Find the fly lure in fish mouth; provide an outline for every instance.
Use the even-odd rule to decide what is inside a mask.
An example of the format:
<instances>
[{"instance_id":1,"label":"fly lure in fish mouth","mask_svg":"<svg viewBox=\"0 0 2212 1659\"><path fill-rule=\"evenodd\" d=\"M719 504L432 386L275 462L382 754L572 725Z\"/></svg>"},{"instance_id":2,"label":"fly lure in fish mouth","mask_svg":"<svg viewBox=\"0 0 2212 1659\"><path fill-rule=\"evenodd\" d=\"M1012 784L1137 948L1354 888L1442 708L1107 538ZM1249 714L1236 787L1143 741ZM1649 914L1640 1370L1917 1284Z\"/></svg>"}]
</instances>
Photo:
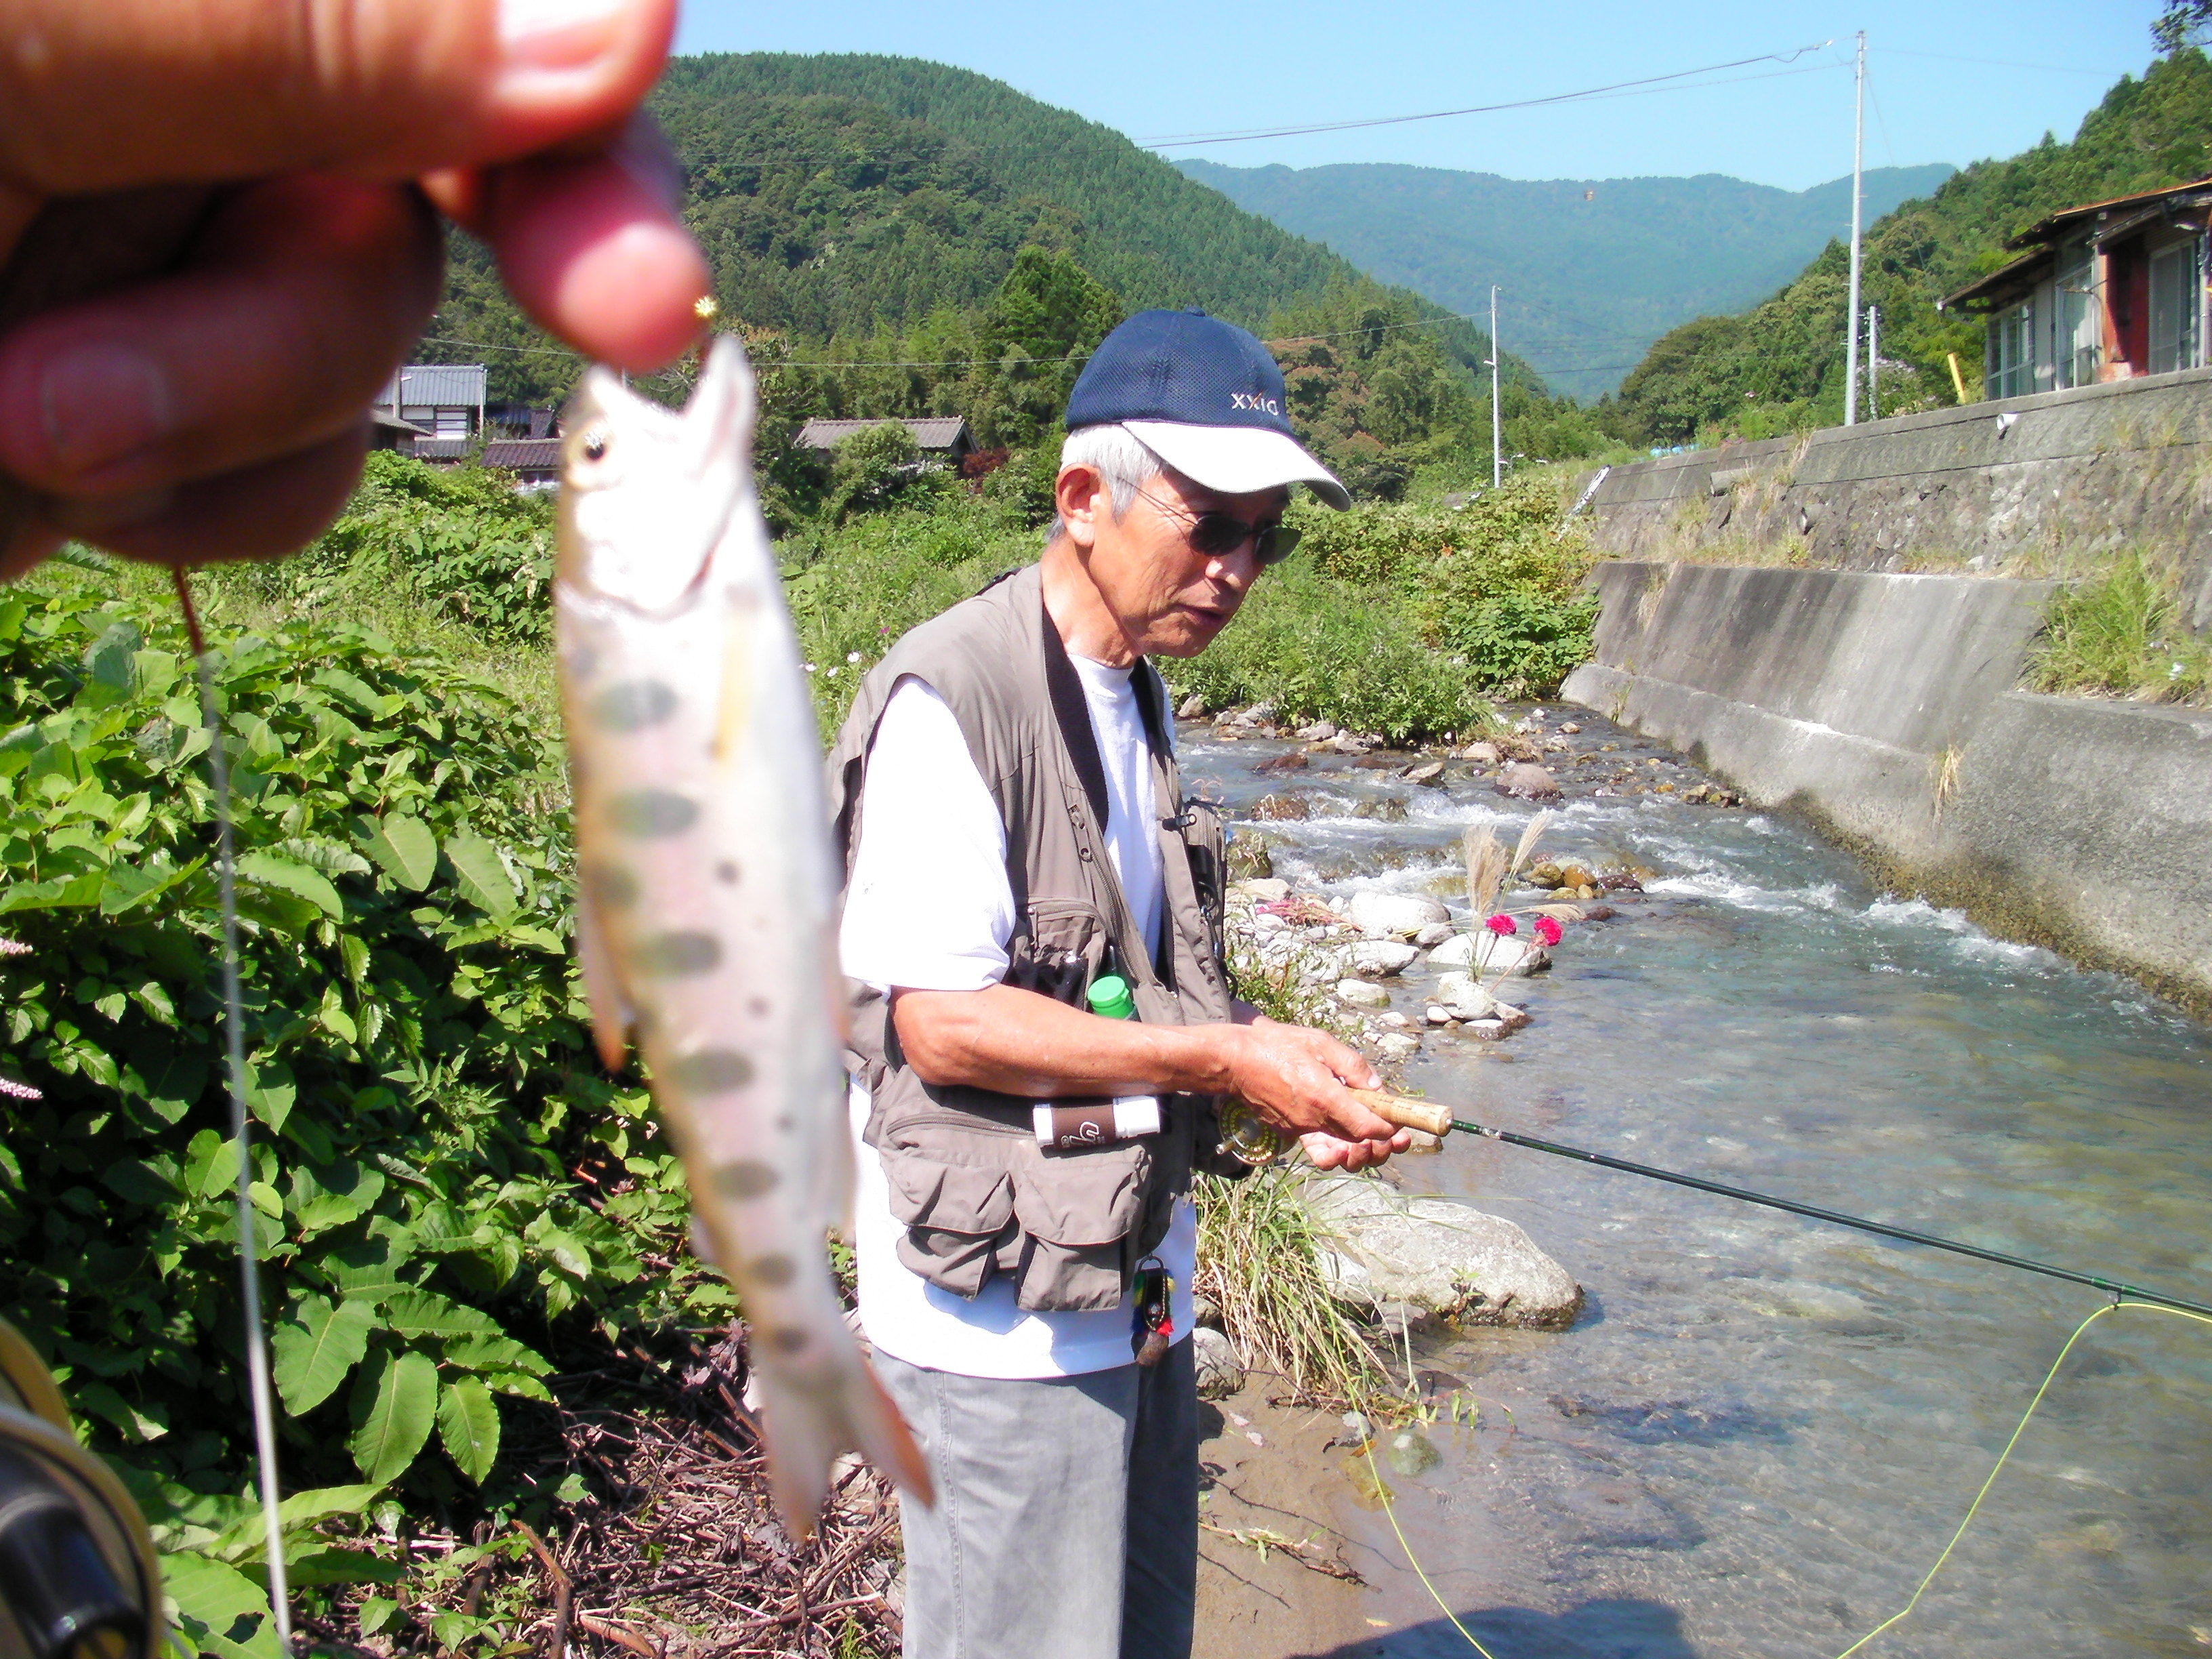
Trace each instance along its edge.
<instances>
[{"instance_id":1,"label":"fly lure in fish mouth","mask_svg":"<svg viewBox=\"0 0 2212 1659\"><path fill-rule=\"evenodd\" d=\"M579 953L602 1059L618 1066L635 1036L662 1117L683 1159L705 1245L741 1296L763 1396L772 1486L787 1525L810 1531L838 1453L856 1449L927 1502L927 1466L845 1323L827 1259L825 1232L848 1208L852 1176L833 927L835 887L813 708L751 469L756 386L741 346L726 335L714 341L692 400L680 413L636 397L605 368L589 370L568 408L555 598L560 676L574 799Z\"/></svg>"}]
</instances>

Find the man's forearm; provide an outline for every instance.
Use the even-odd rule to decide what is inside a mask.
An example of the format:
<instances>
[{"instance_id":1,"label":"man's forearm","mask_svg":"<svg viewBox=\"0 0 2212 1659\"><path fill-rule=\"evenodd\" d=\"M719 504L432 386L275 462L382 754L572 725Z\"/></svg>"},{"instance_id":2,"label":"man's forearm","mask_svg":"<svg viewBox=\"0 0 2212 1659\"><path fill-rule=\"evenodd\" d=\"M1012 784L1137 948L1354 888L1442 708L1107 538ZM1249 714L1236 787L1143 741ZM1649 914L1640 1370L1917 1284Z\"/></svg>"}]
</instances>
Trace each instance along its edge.
<instances>
[{"instance_id":1,"label":"man's forearm","mask_svg":"<svg viewBox=\"0 0 2212 1659\"><path fill-rule=\"evenodd\" d=\"M901 991L896 994L892 1016L908 1063L933 1086L966 1085L1039 1099L1129 1093L1226 1092L1232 1087L1232 1047L1243 1038L1242 1024L1197 1027L1164 1026L1101 1018L1030 991L1000 984L974 992Z\"/></svg>"}]
</instances>

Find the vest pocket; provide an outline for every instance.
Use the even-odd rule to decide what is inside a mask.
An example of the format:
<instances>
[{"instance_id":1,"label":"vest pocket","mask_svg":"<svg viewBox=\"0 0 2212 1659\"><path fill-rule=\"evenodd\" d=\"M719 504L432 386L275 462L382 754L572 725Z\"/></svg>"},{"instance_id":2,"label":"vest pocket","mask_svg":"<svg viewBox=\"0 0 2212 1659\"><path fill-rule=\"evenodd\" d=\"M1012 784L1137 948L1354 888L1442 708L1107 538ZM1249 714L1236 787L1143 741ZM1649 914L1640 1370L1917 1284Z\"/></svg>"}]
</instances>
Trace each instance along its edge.
<instances>
[{"instance_id":1,"label":"vest pocket","mask_svg":"<svg viewBox=\"0 0 2212 1659\"><path fill-rule=\"evenodd\" d=\"M1103 967L1108 944L1106 924L1096 907L1083 900L1041 899L1026 905L1021 926L1009 944L1009 967L1002 982L1038 993L1079 1009L1085 1007L1085 994Z\"/></svg>"}]
</instances>

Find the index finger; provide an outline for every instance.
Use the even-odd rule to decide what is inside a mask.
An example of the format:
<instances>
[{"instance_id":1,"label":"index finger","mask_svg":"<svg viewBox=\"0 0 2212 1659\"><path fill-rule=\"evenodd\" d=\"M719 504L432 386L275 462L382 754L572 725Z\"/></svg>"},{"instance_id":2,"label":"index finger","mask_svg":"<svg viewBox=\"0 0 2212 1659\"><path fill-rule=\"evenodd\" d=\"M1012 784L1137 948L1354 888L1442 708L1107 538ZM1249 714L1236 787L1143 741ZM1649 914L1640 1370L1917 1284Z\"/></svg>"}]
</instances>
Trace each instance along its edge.
<instances>
[{"instance_id":1,"label":"index finger","mask_svg":"<svg viewBox=\"0 0 2212 1659\"><path fill-rule=\"evenodd\" d=\"M673 0L0 0L0 179L44 194L77 194L149 184L240 179L285 170L315 169L389 178L513 159L619 123L659 76L675 21Z\"/></svg>"}]
</instances>

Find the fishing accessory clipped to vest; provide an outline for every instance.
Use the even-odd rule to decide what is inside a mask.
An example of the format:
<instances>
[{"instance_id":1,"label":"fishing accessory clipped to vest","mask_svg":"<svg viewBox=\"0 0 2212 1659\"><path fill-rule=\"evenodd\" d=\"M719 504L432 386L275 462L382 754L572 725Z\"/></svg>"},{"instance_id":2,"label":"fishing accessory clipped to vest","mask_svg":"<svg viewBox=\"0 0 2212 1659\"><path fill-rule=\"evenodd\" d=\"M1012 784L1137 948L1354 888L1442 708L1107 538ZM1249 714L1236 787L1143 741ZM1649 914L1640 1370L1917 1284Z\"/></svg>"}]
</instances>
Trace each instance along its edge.
<instances>
[{"instance_id":1,"label":"fishing accessory clipped to vest","mask_svg":"<svg viewBox=\"0 0 2212 1659\"><path fill-rule=\"evenodd\" d=\"M1136 1363L1142 1367L1155 1364L1167 1352L1175 1337L1171 1311L1174 1281L1157 1255L1139 1263L1132 1288L1133 1326L1131 1340Z\"/></svg>"},{"instance_id":2,"label":"fishing accessory clipped to vest","mask_svg":"<svg viewBox=\"0 0 2212 1659\"><path fill-rule=\"evenodd\" d=\"M1163 1123L1159 1098L1147 1095L1038 1103L1033 1108L1033 1128L1039 1145L1048 1150L1071 1151L1159 1133ZM1116 975L1103 975L1090 984L1085 998L1093 1013L1107 1018L1127 1019L1134 1017L1134 1001L1127 981Z\"/></svg>"},{"instance_id":3,"label":"fishing accessory clipped to vest","mask_svg":"<svg viewBox=\"0 0 2212 1659\"><path fill-rule=\"evenodd\" d=\"M1217 1114L1221 1135L1220 1148L1249 1165L1263 1166L1277 1162L1290 1151L1291 1141L1282 1133L1261 1119L1248 1104L1233 1099L1224 1102Z\"/></svg>"}]
</instances>

